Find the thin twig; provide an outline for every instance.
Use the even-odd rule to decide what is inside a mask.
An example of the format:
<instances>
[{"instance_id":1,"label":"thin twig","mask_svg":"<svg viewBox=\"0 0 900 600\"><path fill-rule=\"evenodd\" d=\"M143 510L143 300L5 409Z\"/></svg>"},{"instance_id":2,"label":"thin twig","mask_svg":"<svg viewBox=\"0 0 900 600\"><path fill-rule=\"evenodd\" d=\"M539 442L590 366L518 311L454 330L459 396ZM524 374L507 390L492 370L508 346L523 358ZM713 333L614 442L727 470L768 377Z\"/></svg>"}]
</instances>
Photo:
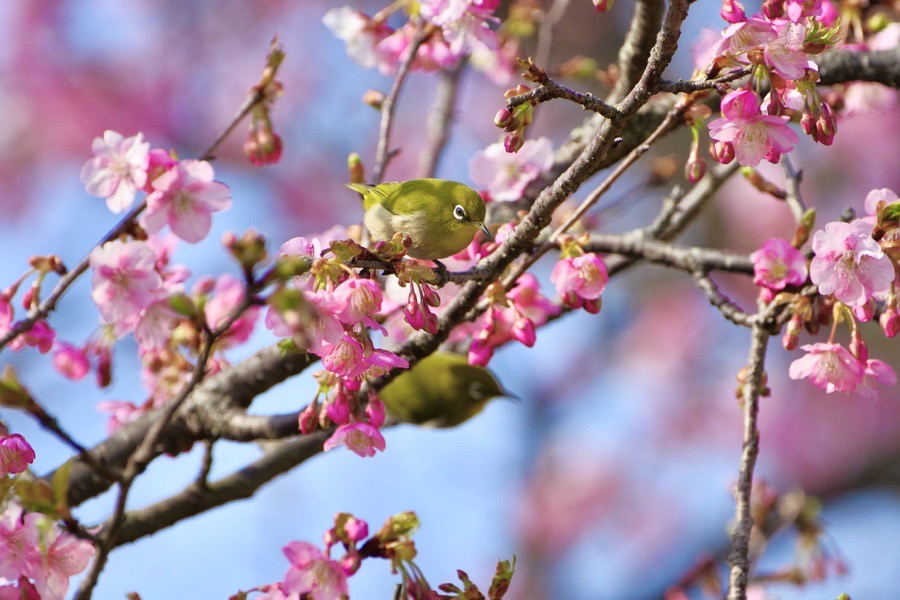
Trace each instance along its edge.
<instances>
[{"instance_id":1,"label":"thin twig","mask_svg":"<svg viewBox=\"0 0 900 600\"><path fill-rule=\"evenodd\" d=\"M743 440L738 481L735 491L736 508L735 513L735 527L732 537L732 546L727 560L731 566L729 580L728 600L746 600L750 568L749 548L753 519L751 515L751 500L754 471L759 452L759 433L758 424L759 400L764 384L764 367L767 345L770 335L766 330L759 314L752 328L751 343L745 381L742 390L742 398L744 414Z\"/></svg>"},{"instance_id":2,"label":"thin twig","mask_svg":"<svg viewBox=\"0 0 900 600\"><path fill-rule=\"evenodd\" d=\"M467 63L466 59L460 59L458 64L441 71L438 87L434 103L430 110L427 120L426 146L420 155L418 166L418 176L424 178L434 177L439 162L448 141L457 101L461 75Z\"/></svg>"},{"instance_id":3,"label":"thin twig","mask_svg":"<svg viewBox=\"0 0 900 600\"><path fill-rule=\"evenodd\" d=\"M425 28L419 23L414 37L398 69L397 75L388 94L382 102L380 128L376 154L375 164L372 171L371 182L378 183L382 181L388 163L392 155L389 146L395 106L401 90L418 50L431 34L431 28Z\"/></svg>"},{"instance_id":4,"label":"thin twig","mask_svg":"<svg viewBox=\"0 0 900 600\"><path fill-rule=\"evenodd\" d=\"M544 15L539 28L537 38L537 46L535 54L537 64L548 65L551 57L554 31L555 27L563 16L568 6L570 0L555 0L550 8Z\"/></svg>"},{"instance_id":5,"label":"thin twig","mask_svg":"<svg viewBox=\"0 0 900 600\"><path fill-rule=\"evenodd\" d=\"M797 171L787 155L782 155L780 162L786 178L786 196L785 201L790 209L793 217L796 223L800 223L806 210L802 197L800 189L800 184L802 180L802 171Z\"/></svg>"},{"instance_id":6,"label":"thin twig","mask_svg":"<svg viewBox=\"0 0 900 600\"><path fill-rule=\"evenodd\" d=\"M539 86L528 92L508 98L506 104L509 109L530 102L538 104L557 98L562 98L577 103L587 110L595 112L609 119L619 117L620 113L615 107L610 105L588 92L578 92L555 82L541 70L534 67L529 71L541 74L533 76L539 78Z\"/></svg>"}]
</instances>

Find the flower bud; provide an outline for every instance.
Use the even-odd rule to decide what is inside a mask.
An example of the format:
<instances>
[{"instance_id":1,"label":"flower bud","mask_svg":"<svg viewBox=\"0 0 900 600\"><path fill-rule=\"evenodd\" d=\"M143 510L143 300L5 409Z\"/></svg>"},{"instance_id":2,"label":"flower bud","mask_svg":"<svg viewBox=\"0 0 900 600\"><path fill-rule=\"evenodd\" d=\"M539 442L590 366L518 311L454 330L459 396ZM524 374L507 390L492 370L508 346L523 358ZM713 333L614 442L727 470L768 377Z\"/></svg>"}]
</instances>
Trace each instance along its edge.
<instances>
[{"instance_id":1,"label":"flower bud","mask_svg":"<svg viewBox=\"0 0 900 600\"><path fill-rule=\"evenodd\" d=\"M362 99L364 103L378 110L381 110L386 95L382 92L377 90L369 90L364 94Z\"/></svg>"},{"instance_id":2,"label":"flower bud","mask_svg":"<svg viewBox=\"0 0 900 600\"><path fill-rule=\"evenodd\" d=\"M735 156L735 151L731 142L725 142L717 141L712 143L710 149L710 153L716 161L722 164L728 164L734 160Z\"/></svg>"},{"instance_id":3,"label":"flower bud","mask_svg":"<svg viewBox=\"0 0 900 600\"><path fill-rule=\"evenodd\" d=\"M514 117L513 111L506 107L504 107L497 112L494 118L494 123L497 127L504 128L504 129L515 120Z\"/></svg>"},{"instance_id":4,"label":"flower bud","mask_svg":"<svg viewBox=\"0 0 900 600\"><path fill-rule=\"evenodd\" d=\"M524 140L518 132L513 132L506 135L503 142L505 151L508 153L515 153L523 146Z\"/></svg>"},{"instance_id":5,"label":"flower bud","mask_svg":"<svg viewBox=\"0 0 900 600\"><path fill-rule=\"evenodd\" d=\"M706 173L708 169L707 165L703 159L694 153L693 152L685 166L685 177L692 183L696 183L701 180Z\"/></svg>"}]
</instances>

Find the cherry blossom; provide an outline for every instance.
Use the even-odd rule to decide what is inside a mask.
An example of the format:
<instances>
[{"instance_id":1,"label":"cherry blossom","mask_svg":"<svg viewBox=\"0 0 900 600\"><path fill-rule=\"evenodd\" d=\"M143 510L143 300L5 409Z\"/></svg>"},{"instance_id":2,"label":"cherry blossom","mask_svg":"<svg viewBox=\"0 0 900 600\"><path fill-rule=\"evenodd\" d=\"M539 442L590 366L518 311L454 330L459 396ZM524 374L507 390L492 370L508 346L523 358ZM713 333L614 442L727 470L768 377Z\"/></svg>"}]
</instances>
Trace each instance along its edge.
<instances>
[{"instance_id":1,"label":"cherry blossom","mask_svg":"<svg viewBox=\"0 0 900 600\"><path fill-rule=\"evenodd\" d=\"M379 55L375 47L393 32L382 22L376 22L359 10L346 6L329 10L323 18L323 23L340 39L346 43L347 54L361 65L367 68L371 68L379 65Z\"/></svg>"},{"instance_id":2,"label":"cherry blossom","mask_svg":"<svg viewBox=\"0 0 900 600\"><path fill-rule=\"evenodd\" d=\"M137 190L143 188L147 181L149 143L143 141L143 133L126 138L119 133L111 130L106 130L102 137L95 138L92 143L92 150L95 156L84 164L81 170L81 178L88 193L105 198L108 208L115 213L121 213L128 209L134 201Z\"/></svg>"},{"instance_id":3,"label":"cherry blossom","mask_svg":"<svg viewBox=\"0 0 900 600\"><path fill-rule=\"evenodd\" d=\"M515 201L520 199L526 187L541 175L549 170L553 161L553 150L551 141L545 137L526 140L517 153L507 153L502 143L492 144L474 155L470 162L470 176L475 184L487 190L494 201Z\"/></svg>"},{"instance_id":4,"label":"cherry blossom","mask_svg":"<svg viewBox=\"0 0 900 600\"><path fill-rule=\"evenodd\" d=\"M787 125L789 118L785 116L763 115L760 111L760 98L753 90L741 89L727 94L721 103L722 117L709 123L710 137L715 140L732 146L738 163L743 166L756 166L764 158L774 163L778 160L781 154L790 152L799 140L799 136Z\"/></svg>"},{"instance_id":5,"label":"cherry blossom","mask_svg":"<svg viewBox=\"0 0 900 600\"><path fill-rule=\"evenodd\" d=\"M339 426L332 436L324 443L323 448L325 452L341 445L345 445L352 451L362 457L370 457L375 455L377 451L383 451L386 446L385 440L378 428L368 423L358 422Z\"/></svg>"},{"instance_id":6,"label":"cherry blossom","mask_svg":"<svg viewBox=\"0 0 900 600\"><path fill-rule=\"evenodd\" d=\"M499 4L499 0L422 0L420 10L424 19L442 28L444 38L449 42L451 52L457 55L469 53L474 47L485 46L492 50L497 48L498 44L496 33L490 29L489 23L499 21L492 15Z\"/></svg>"},{"instance_id":7,"label":"cherry blossom","mask_svg":"<svg viewBox=\"0 0 900 600\"><path fill-rule=\"evenodd\" d=\"M822 295L833 294L840 301L852 307L861 306L876 294L888 292L895 277L894 266L879 245L871 236L871 224L859 219L849 223L832 221L814 235L812 244L815 255L810 264L810 277Z\"/></svg>"},{"instance_id":8,"label":"cherry blossom","mask_svg":"<svg viewBox=\"0 0 900 600\"><path fill-rule=\"evenodd\" d=\"M796 379L808 378L812 384L830 393L837 391L852 393L862 381L864 373L864 368L856 358L843 346L833 343L816 343L804 345L800 348L808 353L793 361L789 368L789 375L791 379Z\"/></svg>"},{"instance_id":9,"label":"cherry blossom","mask_svg":"<svg viewBox=\"0 0 900 600\"><path fill-rule=\"evenodd\" d=\"M790 285L801 285L806 281L807 273L807 267L805 258L802 253L791 245L788 241L781 238L772 238L765 241L760 248L750 255L754 266L754 284L773 290L781 290Z\"/></svg>"},{"instance_id":10,"label":"cherry blossom","mask_svg":"<svg viewBox=\"0 0 900 600\"><path fill-rule=\"evenodd\" d=\"M206 237L210 230L212 213L227 209L231 204L230 192L225 184L213 180L214 172L209 162L195 160L183 160L158 177L152 183L154 190L147 198L147 211L143 216L142 223L149 233L158 233L167 223L175 235L186 242L195 243Z\"/></svg>"},{"instance_id":11,"label":"cherry blossom","mask_svg":"<svg viewBox=\"0 0 900 600\"><path fill-rule=\"evenodd\" d=\"M605 287L608 280L606 265L600 257L593 253L587 253L579 256L567 257L558 261L552 270L550 279L554 284L564 303L571 308L579 308L583 307L590 312L595 313L599 311L599 304L598 300Z\"/></svg>"},{"instance_id":12,"label":"cherry blossom","mask_svg":"<svg viewBox=\"0 0 900 600\"><path fill-rule=\"evenodd\" d=\"M87 374L90 369L90 364L85 351L70 344L65 342L57 342L53 358L53 365L59 373L71 380L76 381L81 380Z\"/></svg>"},{"instance_id":13,"label":"cherry blossom","mask_svg":"<svg viewBox=\"0 0 900 600\"><path fill-rule=\"evenodd\" d=\"M104 321L113 325L115 333L119 338L132 329L138 320L141 311L155 300L163 281L155 269L157 257L155 253L146 242L114 240L94 249L90 255L90 264L93 269L91 297L97 305Z\"/></svg>"}]
</instances>

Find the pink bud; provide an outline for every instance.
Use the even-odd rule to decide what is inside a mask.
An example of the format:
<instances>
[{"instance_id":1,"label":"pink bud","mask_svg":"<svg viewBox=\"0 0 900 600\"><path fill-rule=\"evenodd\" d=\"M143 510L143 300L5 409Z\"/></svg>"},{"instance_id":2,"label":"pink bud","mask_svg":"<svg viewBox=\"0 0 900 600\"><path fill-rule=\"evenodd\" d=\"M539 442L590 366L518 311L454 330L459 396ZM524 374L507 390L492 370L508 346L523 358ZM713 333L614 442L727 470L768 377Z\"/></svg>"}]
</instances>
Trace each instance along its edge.
<instances>
[{"instance_id":1,"label":"pink bud","mask_svg":"<svg viewBox=\"0 0 900 600\"><path fill-rule=\"evenodd\" d=\"M22 473L27 467L27 465L33 462L35 458L34 450L24 437L19 434L13 434L0 439L0 475Z\"/></svg>"},{"instance_id":2,"label":"pink bud","mask_svg":"<svg viewBox=\"0 0 900 600\"><path fill-rule=\"evenodd\" d=\"M507 153L515 153L523 146L524 140L518 132L514 132L507 134L504 138L504 148Z\"/></svg>"},{"instance_id":3,"label":"pink bud","mask_svg":"<svg viewBox=\"0 0 900 600\"><path fill-rule=\"evenodd\" d=\"M895 337L900 330L900 315L898 312L896 307L889 307L884 311L880 317L879 322L883 330L886 337L891 338Z\"/></svg>"},{"instance_id":4,"label":"pink bud","mask_svg":"<svg viewBox=\"0 0 900 600\"><path fill-rule=\"evenodd\" d=\"M735 159L735 151L731 142L726 142L716 141L711 145L710 152L714 159L721 164L729 164Z\"/></svg>"}]
</instances>

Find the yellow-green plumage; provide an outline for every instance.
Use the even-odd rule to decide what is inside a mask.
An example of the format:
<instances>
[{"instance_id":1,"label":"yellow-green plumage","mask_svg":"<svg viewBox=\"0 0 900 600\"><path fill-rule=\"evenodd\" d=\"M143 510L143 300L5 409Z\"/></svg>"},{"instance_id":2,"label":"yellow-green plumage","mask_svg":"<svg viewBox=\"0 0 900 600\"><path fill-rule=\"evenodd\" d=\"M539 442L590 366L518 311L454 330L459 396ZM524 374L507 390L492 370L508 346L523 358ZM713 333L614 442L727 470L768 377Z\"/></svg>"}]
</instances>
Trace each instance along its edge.
<instances>
[{"instance_id":1,"label":"yellow-green plumage","mask_svg":"<svg viewBox=\"0 0 900 600\"><path fill-rule=\"evenodd\" d=\"M373 185L351 184L347 186L363 195L364 222L375 241L389 241L398 231L412 238L412 244L408 251L409 256L422 259L435 260L456 254L470 244L476 232L482 230L490 239L490 234L485 225L485 205L480 195L473 189L461 183L445 180L427 178Z\"/></svg>"},{"instance_id":2,"label":"yellow-green plumage","mask_svg":"<svg viewBox=\"0 0 900 600\"><path fill-rule=\"evenodd\" d=\"M500 396L509 395L487 369L470 365L464 356L446 352L436 352L417 363L407 372L402 373L381 390L380 396L389 414L401 421L422 425L438 427L453 427L478 414L490 399Z\"/></svg>"}]
</instances>

